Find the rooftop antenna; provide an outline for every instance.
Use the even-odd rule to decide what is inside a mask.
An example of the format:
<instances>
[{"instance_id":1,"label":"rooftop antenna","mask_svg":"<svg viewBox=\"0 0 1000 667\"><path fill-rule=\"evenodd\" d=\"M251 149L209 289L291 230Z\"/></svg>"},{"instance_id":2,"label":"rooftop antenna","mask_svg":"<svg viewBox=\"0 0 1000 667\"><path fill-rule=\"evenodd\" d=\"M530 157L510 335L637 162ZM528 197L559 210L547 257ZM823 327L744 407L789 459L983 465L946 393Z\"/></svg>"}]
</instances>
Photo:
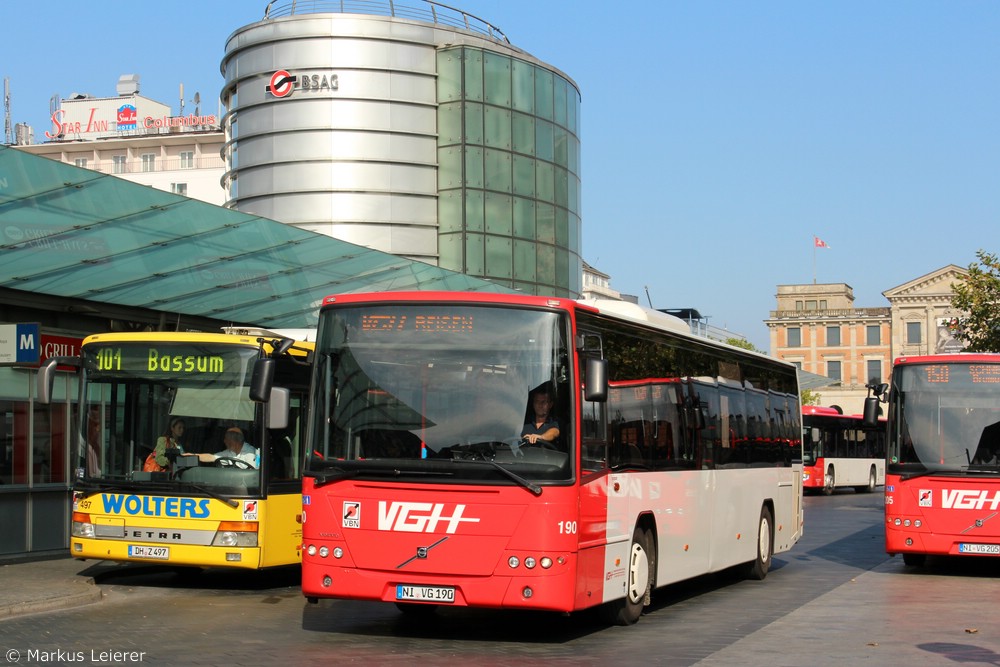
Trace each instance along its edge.
<instances>
[{"instance_id":1,"label":"rooftop antenna","mask_svg":"<svg viewBox=\"0 0 1000 667\"><path fill-rule=\"evenodd\" d=\"M647 297L647 300L651 309L653 308L653 304L652 304L648 288L649 287L644 285L644 289Z\"/></svg>"},{"instance_id":2,"label":"rooftop antenna","mask_svg":"<svg viewBox=\"0 0 1000 667\"><path fill-rule=\"evenodd\" d=\"M11 121L11 104L9 78L5 77L4 80L4 95L3 99L4 103L5 131L5 144L10 145L14 143L13 131Z\"/></svg>"},{"instance_id":3,"label":"rooftop antenna","mask_svg":"<svg viewBox=\"0 0 1000 667\"><path fill-rule=\"evenodd\" d=\"M179 111L180 111L179 115L182 116L184 115L184 87L183 83L179 83Z\"/></svg>"},{"instance_id":4,"label":"rooftop antenna","mask_svg":"<svg viewBox=\"0 0 1000 667\"><path fill-rule=\"evenodd\" d=\"M195 116L200 116L200 93L196 91L193 98L193 101L196 106L195 109Z\"/></svg>"}]
</instances>

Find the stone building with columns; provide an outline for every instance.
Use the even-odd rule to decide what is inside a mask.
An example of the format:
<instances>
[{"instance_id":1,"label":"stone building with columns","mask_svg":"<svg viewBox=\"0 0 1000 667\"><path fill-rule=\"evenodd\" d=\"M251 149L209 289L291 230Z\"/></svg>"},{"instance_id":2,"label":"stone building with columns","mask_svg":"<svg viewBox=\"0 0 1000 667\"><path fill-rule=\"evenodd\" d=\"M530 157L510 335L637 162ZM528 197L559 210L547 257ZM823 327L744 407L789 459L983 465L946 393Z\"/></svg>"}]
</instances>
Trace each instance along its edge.
<instances>
[{"instance_id":1,"label":"stone building with columns","mask_svg":"<svg viewBox=\"0 0 1000 667\"><path fill-rule=\"evenodd\" d=\"M771 356L792 362L805 371L830 378L830 385L813 390L820 395L819 404L825 406L838 405L848 414L861 412L868 381L888 381L893 359L901 356L960 351L962 347L952 334L953 324L962 315L951 307L952 285L967 273L967 269L951 264L882 292L889 303L888 307L855 307L852 287L846 283L778 285L777 290L777 308L764 323L769 327Z\"/></svg>"}]
</instances>

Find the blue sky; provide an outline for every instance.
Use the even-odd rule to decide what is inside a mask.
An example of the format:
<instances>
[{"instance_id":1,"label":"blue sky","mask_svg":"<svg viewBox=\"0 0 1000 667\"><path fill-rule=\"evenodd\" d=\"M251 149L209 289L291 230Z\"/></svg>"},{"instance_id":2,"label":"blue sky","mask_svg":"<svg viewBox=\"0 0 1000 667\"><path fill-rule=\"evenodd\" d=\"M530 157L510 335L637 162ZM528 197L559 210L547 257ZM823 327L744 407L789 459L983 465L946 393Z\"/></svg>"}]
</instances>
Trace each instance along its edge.
<instances>
[{"instance_id":1,"label":"blue sky","mask_svg":"<svg viewBox=\"0 0 1000 667\"><path fill-rule=\"evenodd\" d=\"M959 0L851 1L637 0L621 5L604 1L452 0L448 2L498 26L516 46L570 75L582 90L583 259L611 276L611 287L659 307L692 307L766 351L770 347L766 325L779 283L844 282L853 286L857 307L887 306L882 292L950 264L969 266L979 249L1000 252L1000 2ZM38 141L49 128L49 98L78 92L111 97L120 74L139 73L143 95L179 108L179 84L184 83L185 112L193 112L193 93L200 92L202 113L216 112L225 42L234 29L261 19L266 2L206 0L191 6L184 3L50 0L43 5L22 7L16 25L0 42L0 76L10 79L12 121L32 124ZM820 237L830 248L815 249L812 238Z\"/></svg>"}]
</instances>

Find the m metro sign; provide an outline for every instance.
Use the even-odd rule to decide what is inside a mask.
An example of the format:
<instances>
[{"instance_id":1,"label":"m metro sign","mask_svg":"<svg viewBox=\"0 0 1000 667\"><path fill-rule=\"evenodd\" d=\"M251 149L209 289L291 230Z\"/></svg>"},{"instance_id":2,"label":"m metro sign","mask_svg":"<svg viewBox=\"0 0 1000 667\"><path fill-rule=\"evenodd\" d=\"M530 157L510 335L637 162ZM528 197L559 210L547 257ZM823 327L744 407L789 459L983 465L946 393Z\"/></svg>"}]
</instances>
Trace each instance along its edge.
<instances>
[{"instance_id":1,"label":"m metro sign","mask_svg":"<svg viewBox=\"0 0 1000 667\"><path fill-rule=\"evenodd\" d=\"M40 360L41 345L40 327L39 323L22 323L20 324L0 324L0 364L29 363L37 364Z\"/></svg>"}]
</instances>

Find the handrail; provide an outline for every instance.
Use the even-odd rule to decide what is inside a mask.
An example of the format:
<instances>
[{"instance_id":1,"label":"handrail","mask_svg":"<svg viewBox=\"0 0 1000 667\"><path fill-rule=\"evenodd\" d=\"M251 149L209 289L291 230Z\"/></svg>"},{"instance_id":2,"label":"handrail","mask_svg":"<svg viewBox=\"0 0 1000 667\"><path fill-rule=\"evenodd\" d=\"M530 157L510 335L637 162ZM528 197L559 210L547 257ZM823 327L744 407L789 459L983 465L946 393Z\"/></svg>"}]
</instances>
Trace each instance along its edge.
<instances>
[{"instance_id":1,"label":"handrail","mask_svg":"<svg viewBox=\"0 0 1000 667\"><path fill-rule=\"evenodd\" d=\"M511 44L509 40L499 28L484 20L467 12L433 0L416 0L423 3L418 6L399 3L394 0L292 0L276 6L276 0L271 0L265 8L263 20L306 14L323 13L337 13L366 14L410 19L462 29L482 34L495 41Z\"/></svg>"}]
</instances>

